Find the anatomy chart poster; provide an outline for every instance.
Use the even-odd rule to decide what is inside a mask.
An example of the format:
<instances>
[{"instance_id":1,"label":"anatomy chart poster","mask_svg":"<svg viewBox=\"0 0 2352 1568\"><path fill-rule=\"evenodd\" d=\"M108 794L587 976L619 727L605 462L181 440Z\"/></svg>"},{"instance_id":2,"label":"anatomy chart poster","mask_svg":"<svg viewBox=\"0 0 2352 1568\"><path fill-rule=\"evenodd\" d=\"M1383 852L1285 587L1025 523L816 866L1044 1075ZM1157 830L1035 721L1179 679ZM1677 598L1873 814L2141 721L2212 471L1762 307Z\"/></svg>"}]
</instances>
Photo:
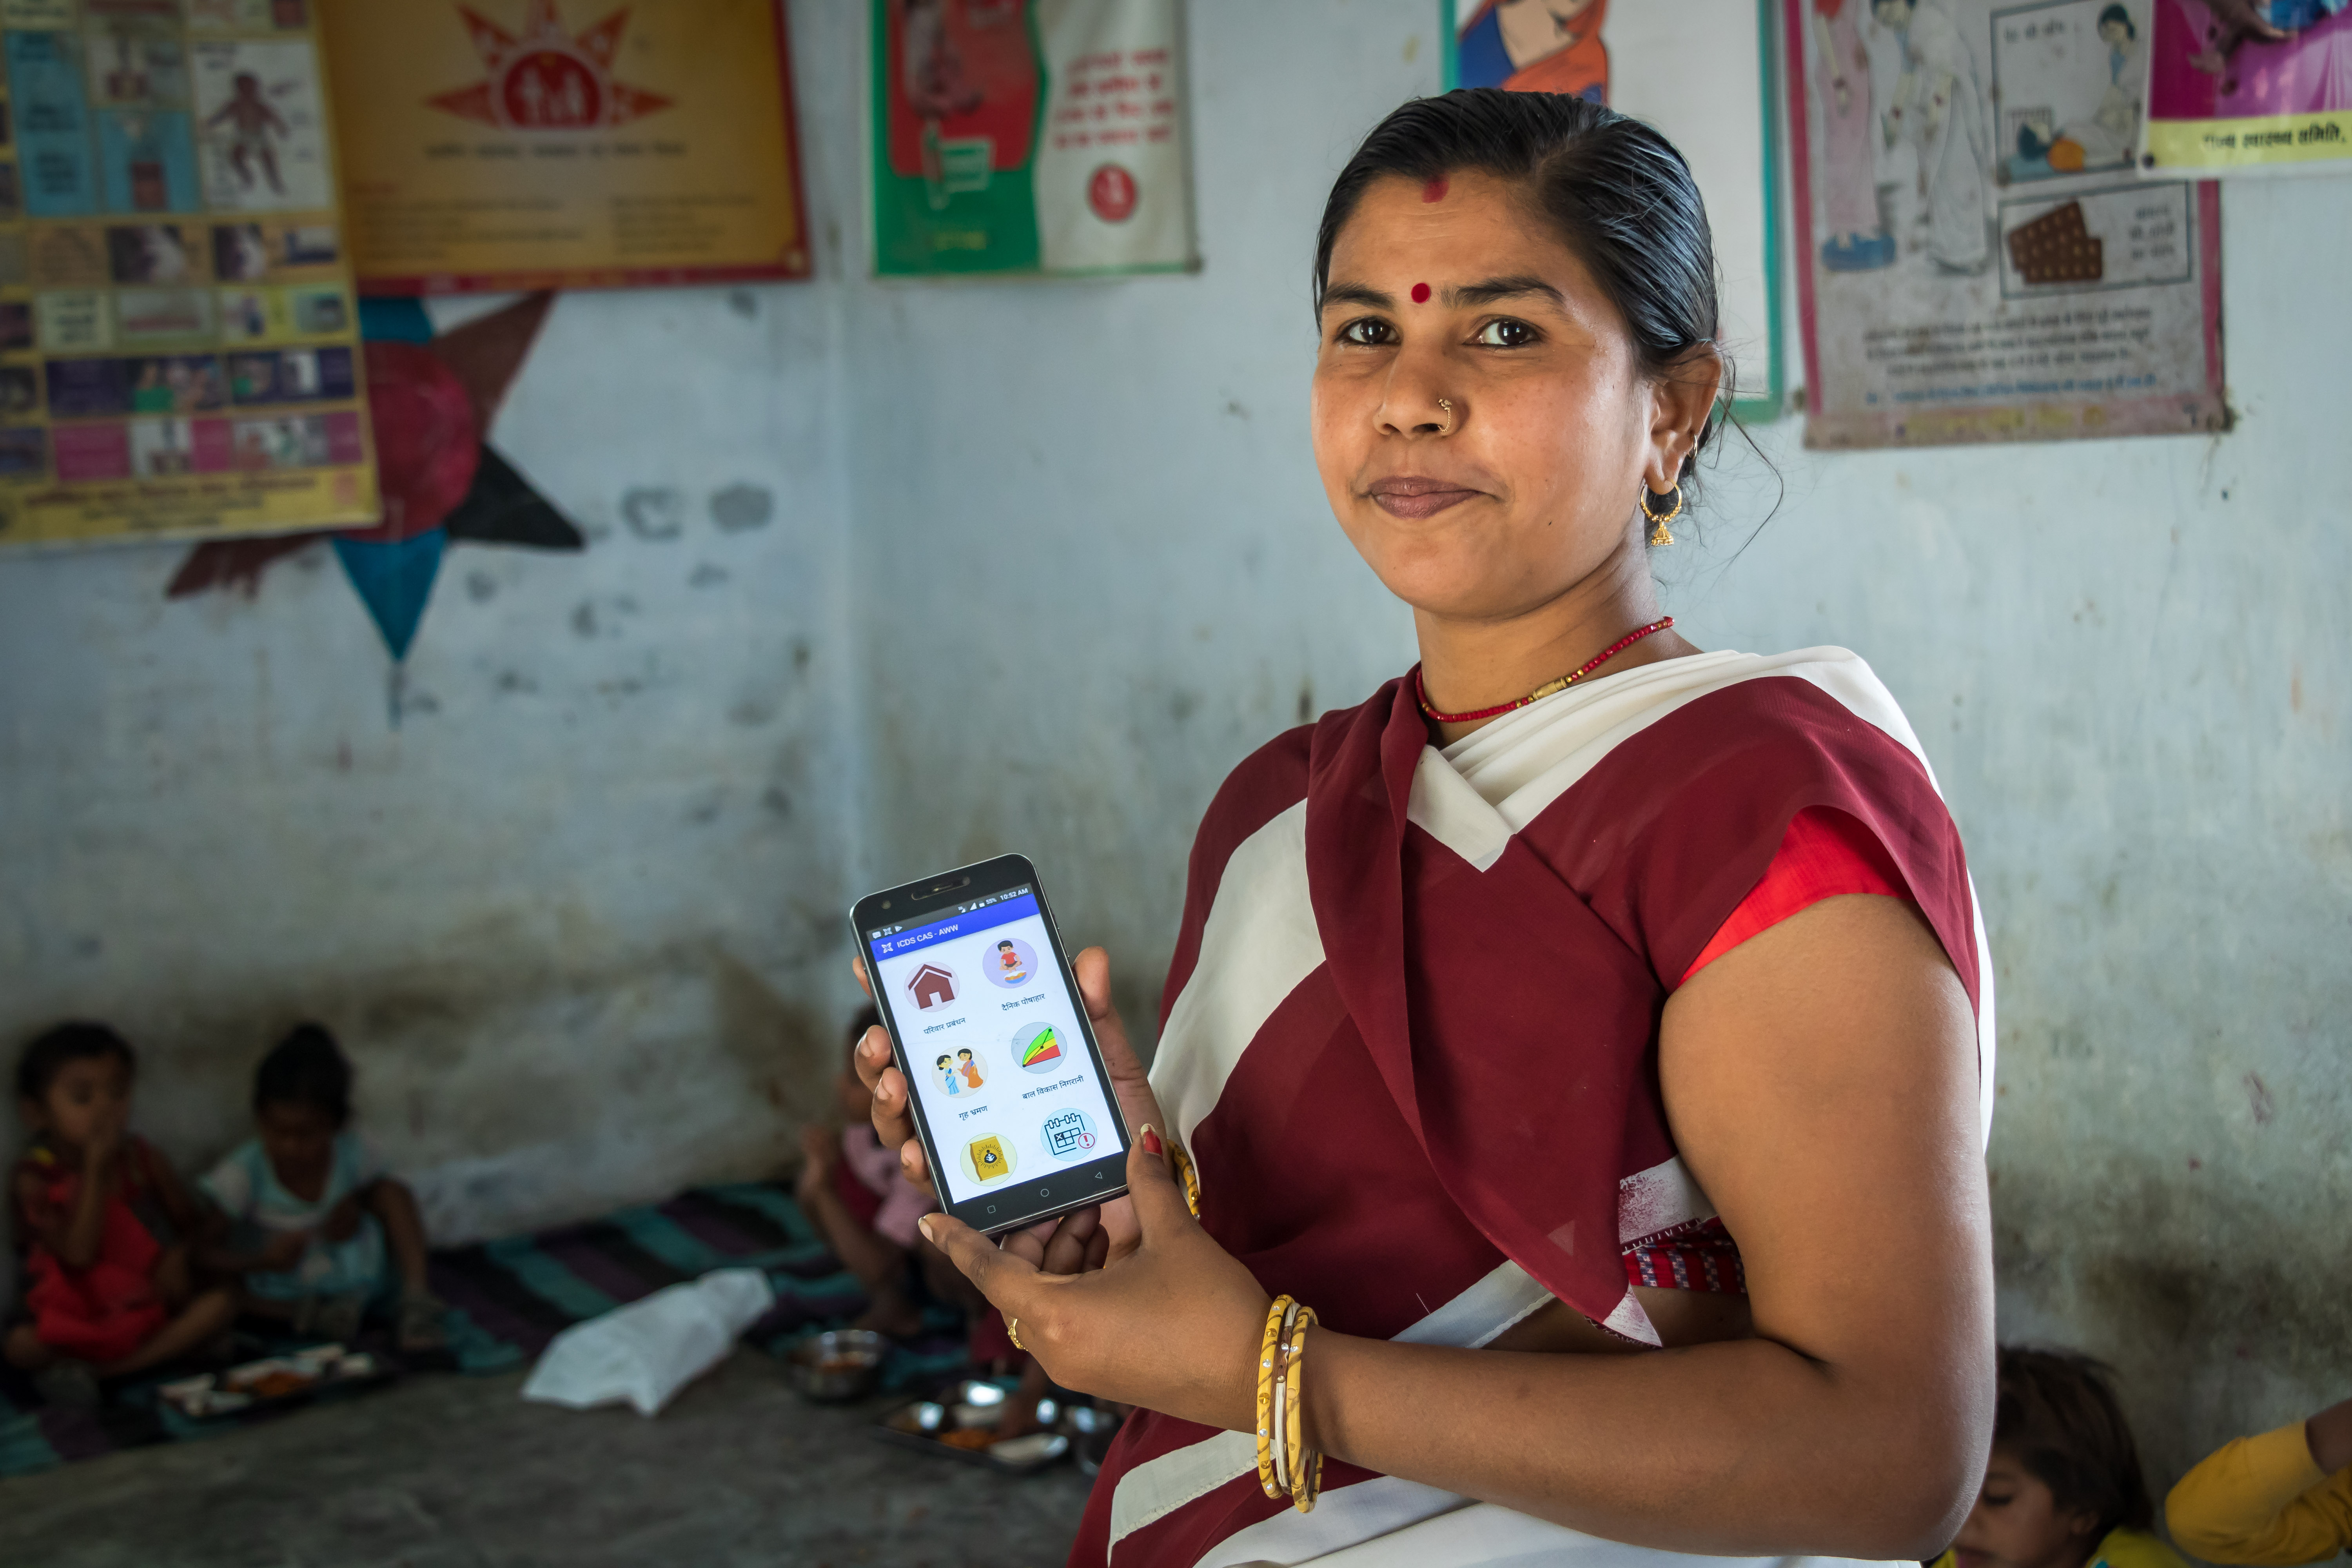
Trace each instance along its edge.
<instances>
[{"instance_id":1,"label":"anatomy chart poster","mask_svg":"<svg viewBox=\"0 0 2352 1568\"><path fill-rule=\"evenodd\" d=\"M368 292L402 294L713 283L807 277L810 268L782 0L316 0L328 48L359 274Z\"/></svg>"},{"instance_id":2,"label":"anatomy chart poster","mask_svg":"<svg viewBox=\"0 0 2352 1568\"><path fill-rule=\"evenodd\" d=\"M1186 130L1181 0L870 0L873 68L872 172L877 275L1005 274L1081 275L1183 270L1196 263Z\"/></svg>"},{"instance_id":3,"label":"anatomy chart poster","mask_svg":"<svg viewBox=\"0 0 2352 1568\"><path fill-rule=\"evenodd\" d=\"M2172 0L1786 0L1801 311L1808 374L1808 446L1850 447L2214 431L2225 427L2220 317L2219 195L2212 184L2143 177L2134 167L2147 110L2151 12Z\"/></svg>"},{"instance_id":4,"label":"anatomy chart poster","mask_svg":"<svg viewBox=\"0 0 2352 1568\"><path fill-rule=\"evenodd\" d=\"M260 534L370 524L378 515L352 285L336 188L320 62L304 0L0 0L0 51L7 83L0 100L0 543L74 543L111 538Z\"/></svg>"},{"instance_id":5,"label":"anatomy chart poster","mask_svg":"<svg viewBox=\"0 0 2352 1568\"><path fill-rule=\"evenodd\" d=\"M2210 6L2199 0L2155 0L2152 76L2143 166L2155 171L2340 172L2352 167L2352 16L2344 0L2238 0L2238 4Z\"/></svg>"}]
</instances>

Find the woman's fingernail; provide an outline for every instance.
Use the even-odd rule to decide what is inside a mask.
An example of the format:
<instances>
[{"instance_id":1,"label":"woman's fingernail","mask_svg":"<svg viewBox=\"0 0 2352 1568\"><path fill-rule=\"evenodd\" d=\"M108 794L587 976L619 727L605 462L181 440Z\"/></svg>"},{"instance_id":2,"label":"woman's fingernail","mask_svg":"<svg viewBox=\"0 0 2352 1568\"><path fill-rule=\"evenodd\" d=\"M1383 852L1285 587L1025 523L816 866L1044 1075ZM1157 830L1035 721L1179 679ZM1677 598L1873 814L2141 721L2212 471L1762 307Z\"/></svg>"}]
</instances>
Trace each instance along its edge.
<instances>
[{"instance_id":1,"label":"woman's fingernail","mask_svg":"<svg viewBox=\"0 0 2352 1568\"><path fill-rule=\"evenodd\" d=\"M1150 1124L1146 1124L1141 1131L1141 1142L1146 1153L1157 1156L1163 1154L1163 1143Z\"/></svg>"},{"instance_id":2,"label":"woman's fingernail","mask_svg":"<svg viewBox=\"0 0 2352 1568\"><path fill-rule=\"evenodd\" d=\"M931 1242L936 1246L936 1239L932 1232L931 1223L929 1215L919 1219L919 1228L926 1240Z\"/></svg>"}]
</instances>

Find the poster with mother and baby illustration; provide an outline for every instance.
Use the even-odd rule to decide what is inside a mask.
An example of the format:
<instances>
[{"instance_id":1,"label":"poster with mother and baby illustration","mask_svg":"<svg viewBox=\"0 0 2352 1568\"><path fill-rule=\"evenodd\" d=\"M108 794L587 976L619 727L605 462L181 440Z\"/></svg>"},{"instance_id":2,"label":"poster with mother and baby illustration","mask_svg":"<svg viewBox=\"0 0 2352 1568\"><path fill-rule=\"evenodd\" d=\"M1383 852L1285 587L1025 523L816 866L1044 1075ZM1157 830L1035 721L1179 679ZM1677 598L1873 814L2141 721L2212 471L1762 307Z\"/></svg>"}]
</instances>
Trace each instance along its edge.
<instances>
[{"instance_id":1,"label":"poster with mother and baby illustration","mask_svg":"<svg viewBox=\"0 0 2352 1568\"><path fill-rule=\"evenodd\" d=\"M2149 111L2149 50L2157 9L2177 0L1784 0L1801 326L1805 353L1809 447L1853 447L2200 432L2226 427L2220 324L2219 195L2212 184L2149 176L2138 164Z\"/></svg>"},{"instance_id":2,"label":"poster with mother and baby illustration","mask_svg":"<svg viewBox=\"0 0 2352 1568\"><path fill-rule=\"evenodd\" d=\"M1735 412L1744 418L1769 418L1780 413L1785 381L1780 310L1781 284L1770 0L1441 0L1448 87L1494 87L1583 97L1647 121L1675 142L1688 162L1707 207L1721 278L1722 340L1736 387Z\"/></svg>"}]
</instances>

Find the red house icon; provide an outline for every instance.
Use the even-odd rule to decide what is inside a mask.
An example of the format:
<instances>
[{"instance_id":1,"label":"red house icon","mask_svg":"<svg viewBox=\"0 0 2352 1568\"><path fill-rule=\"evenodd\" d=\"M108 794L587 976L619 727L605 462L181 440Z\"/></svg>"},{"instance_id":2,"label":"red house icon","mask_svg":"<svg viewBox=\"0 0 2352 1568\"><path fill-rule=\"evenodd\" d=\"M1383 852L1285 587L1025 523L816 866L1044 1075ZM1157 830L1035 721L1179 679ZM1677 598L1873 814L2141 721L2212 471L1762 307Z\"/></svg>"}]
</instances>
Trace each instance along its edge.
<instances>
[{"instance_id":1,"label":"red house icon","mask_svg":"<svg viewBox=\"0 0 2352 1568\"><path fill-rule=\"evenodd\" d=\"M907 981L906 986L919 1010L928 1010L953 1002L956 994L954 975L947 969L926 963Z\"/></svg>"}]
</instances>

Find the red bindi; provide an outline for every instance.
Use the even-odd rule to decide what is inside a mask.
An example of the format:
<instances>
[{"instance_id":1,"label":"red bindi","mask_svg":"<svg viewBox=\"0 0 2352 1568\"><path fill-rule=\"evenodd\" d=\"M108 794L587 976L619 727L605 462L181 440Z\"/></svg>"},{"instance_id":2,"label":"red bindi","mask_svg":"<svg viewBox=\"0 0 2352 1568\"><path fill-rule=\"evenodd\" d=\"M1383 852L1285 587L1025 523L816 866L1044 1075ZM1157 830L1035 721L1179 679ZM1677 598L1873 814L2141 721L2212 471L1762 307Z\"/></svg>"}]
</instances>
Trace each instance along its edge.
<instances>
[{"instance_id":1,"label":"red bindi","mask_svg":"<svg viewBox=\"0 0 2352 1568\"><path fill-rule=\"evenodd\" d=\"M1421 198L1426 203L1434 203L1444 199L1449 190L1449 180L1443 175L1430 179L1424 185Z\"/></svg>"},{"instance_id":2,"label":"red bindi","mask_svg":"<svg viewBox=\"0 0 2352 1568\"><path fill-rule=\"evenodd\" d=\"M1431 297L1432 291L1428 284L1424 282L1414 284L1411 293L1412 300L1416 304L1427 302Z\"/></svg>"}]
</instances>

